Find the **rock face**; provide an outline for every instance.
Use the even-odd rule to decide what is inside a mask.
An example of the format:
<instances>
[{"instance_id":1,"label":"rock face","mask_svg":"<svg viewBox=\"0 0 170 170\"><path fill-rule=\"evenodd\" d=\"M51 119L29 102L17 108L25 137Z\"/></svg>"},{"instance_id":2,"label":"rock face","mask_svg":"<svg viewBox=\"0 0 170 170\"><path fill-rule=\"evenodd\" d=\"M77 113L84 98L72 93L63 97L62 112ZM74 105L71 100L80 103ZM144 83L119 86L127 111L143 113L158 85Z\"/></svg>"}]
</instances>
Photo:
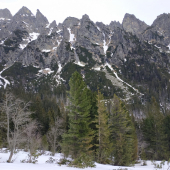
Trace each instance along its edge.
<instances>
[{"instance_id":1,"label":"rock face","mask_svg":"<svg viewBox=\"0 0 170 170\"><path fill-rule=\"evenodd\" d=\"M150 62L160 63L164 65L169 60L166 53L163 60L161 52L169 53L169 49L167 47L170 43L170 14L163 14L157 17L157 19L153 22L152 26L149 26L135 17L134 15L126 14L121 25L119 22L113 21L108 25L106 25L101 22L93 22L87 14L83 15L81 19L70 17L66 18L63 23L57 25L55 21L49 23L46 17L38 10L35 17L28 8L22 7L13 17L8 9L0 10L0 18L2 17L6 19L0 19L0 61L10 65L15 61L20 62L25 65L34 65L42 68L49 67L56 62L64 65L71 61L81 62L92 67L96 65L99 65L105 62L118 66L122 65L127 59L139 59L146 56Z\"/></svg>"},{"instance_id":2,"label":"rock face","mask_svg":"<svg viewBox=\"0 0 170 170\"><path fill-rule=\"evenodd\" d=\"M139 36L139 35L143 33L144 29L145 31L148 26L145 22L143 22L138 19L133 15L129 14L125 14L125 17L124 17L122 25L124 30L128 32L130 32L134 34Z\"/></svg>"}]
</instances>

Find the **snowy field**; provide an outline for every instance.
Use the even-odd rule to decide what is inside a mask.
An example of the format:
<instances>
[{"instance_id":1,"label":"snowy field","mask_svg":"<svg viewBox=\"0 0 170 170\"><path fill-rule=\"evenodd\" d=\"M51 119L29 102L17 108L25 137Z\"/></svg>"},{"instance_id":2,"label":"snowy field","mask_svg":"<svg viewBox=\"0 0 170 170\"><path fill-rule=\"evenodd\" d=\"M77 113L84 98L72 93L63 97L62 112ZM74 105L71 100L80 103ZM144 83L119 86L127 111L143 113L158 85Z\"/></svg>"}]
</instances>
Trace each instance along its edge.
<instances>
[{"instance_id":1,"label":"snowy field","mask_svg":"<svg viewBox=\"0 0 170 170\"><path fill-rule=\"evenodd\" d=\"M38 161L36 164L28 163L21 163L21 161L28 158L27 156L28 154L27 152L21 151L14 155L13 158L13 163L6 163L6 159L7 160L9 156L9 152L7 153L5 153L1 151L0 154L0 170L74 170L72 169L78 170L82 170L78 168L68 167L65 165L61 165L61 166L56 163L46 163L46 162L51 156L49 152L45 152L45 154L40 156L39 155ZM131 167L122 167L118 166L106 165L96 163L96 167L94 168L86 168L84 169L99 170L152 170L156 169L152 163L151 161L147 161L147 166L141 166L141 163L135 165ZM52 157L56 160L54 161L58 161L61 158L63 157L59 153ZM161 169L167 170L168 166L169 165L163 165L165 166ZM157 163L159 163L158 161Z\"/></svg>"}]
</instances>

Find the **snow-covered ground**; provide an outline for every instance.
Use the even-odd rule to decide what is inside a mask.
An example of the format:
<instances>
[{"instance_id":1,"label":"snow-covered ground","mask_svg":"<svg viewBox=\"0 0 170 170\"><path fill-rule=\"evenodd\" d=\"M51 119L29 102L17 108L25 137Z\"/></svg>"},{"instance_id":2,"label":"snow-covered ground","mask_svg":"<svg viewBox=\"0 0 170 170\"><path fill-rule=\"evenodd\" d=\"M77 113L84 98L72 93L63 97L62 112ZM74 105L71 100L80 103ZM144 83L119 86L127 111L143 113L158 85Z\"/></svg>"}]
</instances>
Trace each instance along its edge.
<instances>
[{"instance_id":1,"label":"snow-covered ground","mask_svg":"<svg viewBox=\"0 0 170 170\"><path fill-rule=\"evenodd\" d=\"M50 152L46 152L46 153L40 156L39 155L38 161L36 164L22 163L20 162L25 159L25 161L28 157L27 158L28 153L23 151L19 151L18 153L14 155L13 160L14 162L12 163L8 163L6 162L9 156L9 151L8 153L4 153L0 152L0 169L3 170L44 170L83 170L79 168L77 168L69 167L65 165L61 165L61 166L57 163L62 157L62 155L58 153L53 156L50 155ZM147 162L147 166L142 166L142 163L136 164L135 165L130 167L117 166L109 165L105 165L96 163L95 162L96 166L95 168L84 168L87 170L125 170L126 167L126 170L153 170L155 169L154 166L151 161L145 161ZM54 160L55 159L54 163L46 163L47 159L48 161L51 156ZM165 163L164 167L162 167L162 169L167 170L168 165ZM157 161L157 163L160 163L160 161Z\"/></svg>"}]
</instances>

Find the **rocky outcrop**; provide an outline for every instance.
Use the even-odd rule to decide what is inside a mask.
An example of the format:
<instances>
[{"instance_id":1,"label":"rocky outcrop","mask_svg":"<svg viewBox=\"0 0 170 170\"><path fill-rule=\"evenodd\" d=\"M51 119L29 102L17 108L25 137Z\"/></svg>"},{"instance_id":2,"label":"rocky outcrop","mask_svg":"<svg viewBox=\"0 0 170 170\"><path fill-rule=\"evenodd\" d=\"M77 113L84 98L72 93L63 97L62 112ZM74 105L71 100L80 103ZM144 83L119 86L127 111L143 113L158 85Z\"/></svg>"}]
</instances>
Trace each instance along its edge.
<instances>
[{"instance_id":1,"label":"rocky outcrop","mask_svg":"<svg viewBox=\"0 0 170 170\"><path fill-rule=\"evenodd\" d=\"M111 30L114 31L117 27L122 29L122 24L119 23L121 22L111 21L112 22L108 25Z\"/></svg>"},{"instance_id":2,"label":"rocky outcrop","mask_svg":"<svg viewBox=\"0 0 170 170\"><path fill-rule=\"evenodd\" d=\"M10 11L6 8L4 9L0 9L0 18L8 19L12 19L12 15Z\"/></svg>"},{"instance_id":3,"label":"rocky outcrop","mask_svg":"<svg viewBox=\"0 0 170 170\"><path fill-rule=\"evenodd\" d=\"M49 23L46 17L38 10L37 9L36 18L36 23L35 27L37 28L38 32L42 34L45 33L44 31L46 27Z\"/></svg>"},{"instance_id":4,"label":"rocky outcrop","mask_svg":"<svg viewBox=\"0 0 170 170\"><path fill-rule=\"evenodd\" d=\"M80 20L74 17L68 17L64 20L63 25L64 26L68 28L70 28L75 27L80 25Z\"/></svg>"},{"instance_id":5,"label":"rocky outcrop","mask_svg":"<svg viewBox=\"0 0 170 170\"><path fill-rule=\"evenodd\" d=\"M134 16L134 15L129 14L125 14L122 24L124 30L128 32L132 32L131 33L136 35L139 36L145 31L148 26L145 22L141 21Z\"/></svg>"},{"instance_id":6,"label":"rocky outcrop","mask_svg":"<svg viewBox=\"0 0 170 170\"><path fill-rule=\"evenodd\" d=\"M152 25L145 30L142 35L144 40L149 41L149 43L151 43L163 48L165 52L166 46L168 46L170 43L170 14L164 14L166 13L159 15L154 21Z\"/></svg>"}]
</instances>

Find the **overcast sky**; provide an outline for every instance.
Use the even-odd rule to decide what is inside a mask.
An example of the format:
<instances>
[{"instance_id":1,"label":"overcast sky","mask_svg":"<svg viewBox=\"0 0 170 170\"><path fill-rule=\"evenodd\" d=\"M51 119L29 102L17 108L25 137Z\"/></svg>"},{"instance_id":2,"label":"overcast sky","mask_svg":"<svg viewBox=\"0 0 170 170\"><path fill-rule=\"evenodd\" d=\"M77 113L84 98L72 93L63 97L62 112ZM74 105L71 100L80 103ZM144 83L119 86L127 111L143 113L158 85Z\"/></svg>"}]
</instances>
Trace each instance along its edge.
<instances>
[{"instance_id":1,"label":"overcast sky","mask_svg":"<svg viewBox=\"0 0 170 170\"><path fill-rule=\"evenodd\" d=\"M55 19L57 23L62 22L69 16L75 17L80 19L85 14L89 15L90 19L96 22L98 21L103 23L108 24L112 21L118 21L122 23L123 18L126 13L134 14L137 18L145 22L146 24L151 25L158 15L165 13L170 13L170 0L0 0L0 9L8 8L13 15L23 6L25 6L31 10L33 14L36 14L36 10L39 9L47 18L51 22Z\"/></svg>"}]
</instances>

